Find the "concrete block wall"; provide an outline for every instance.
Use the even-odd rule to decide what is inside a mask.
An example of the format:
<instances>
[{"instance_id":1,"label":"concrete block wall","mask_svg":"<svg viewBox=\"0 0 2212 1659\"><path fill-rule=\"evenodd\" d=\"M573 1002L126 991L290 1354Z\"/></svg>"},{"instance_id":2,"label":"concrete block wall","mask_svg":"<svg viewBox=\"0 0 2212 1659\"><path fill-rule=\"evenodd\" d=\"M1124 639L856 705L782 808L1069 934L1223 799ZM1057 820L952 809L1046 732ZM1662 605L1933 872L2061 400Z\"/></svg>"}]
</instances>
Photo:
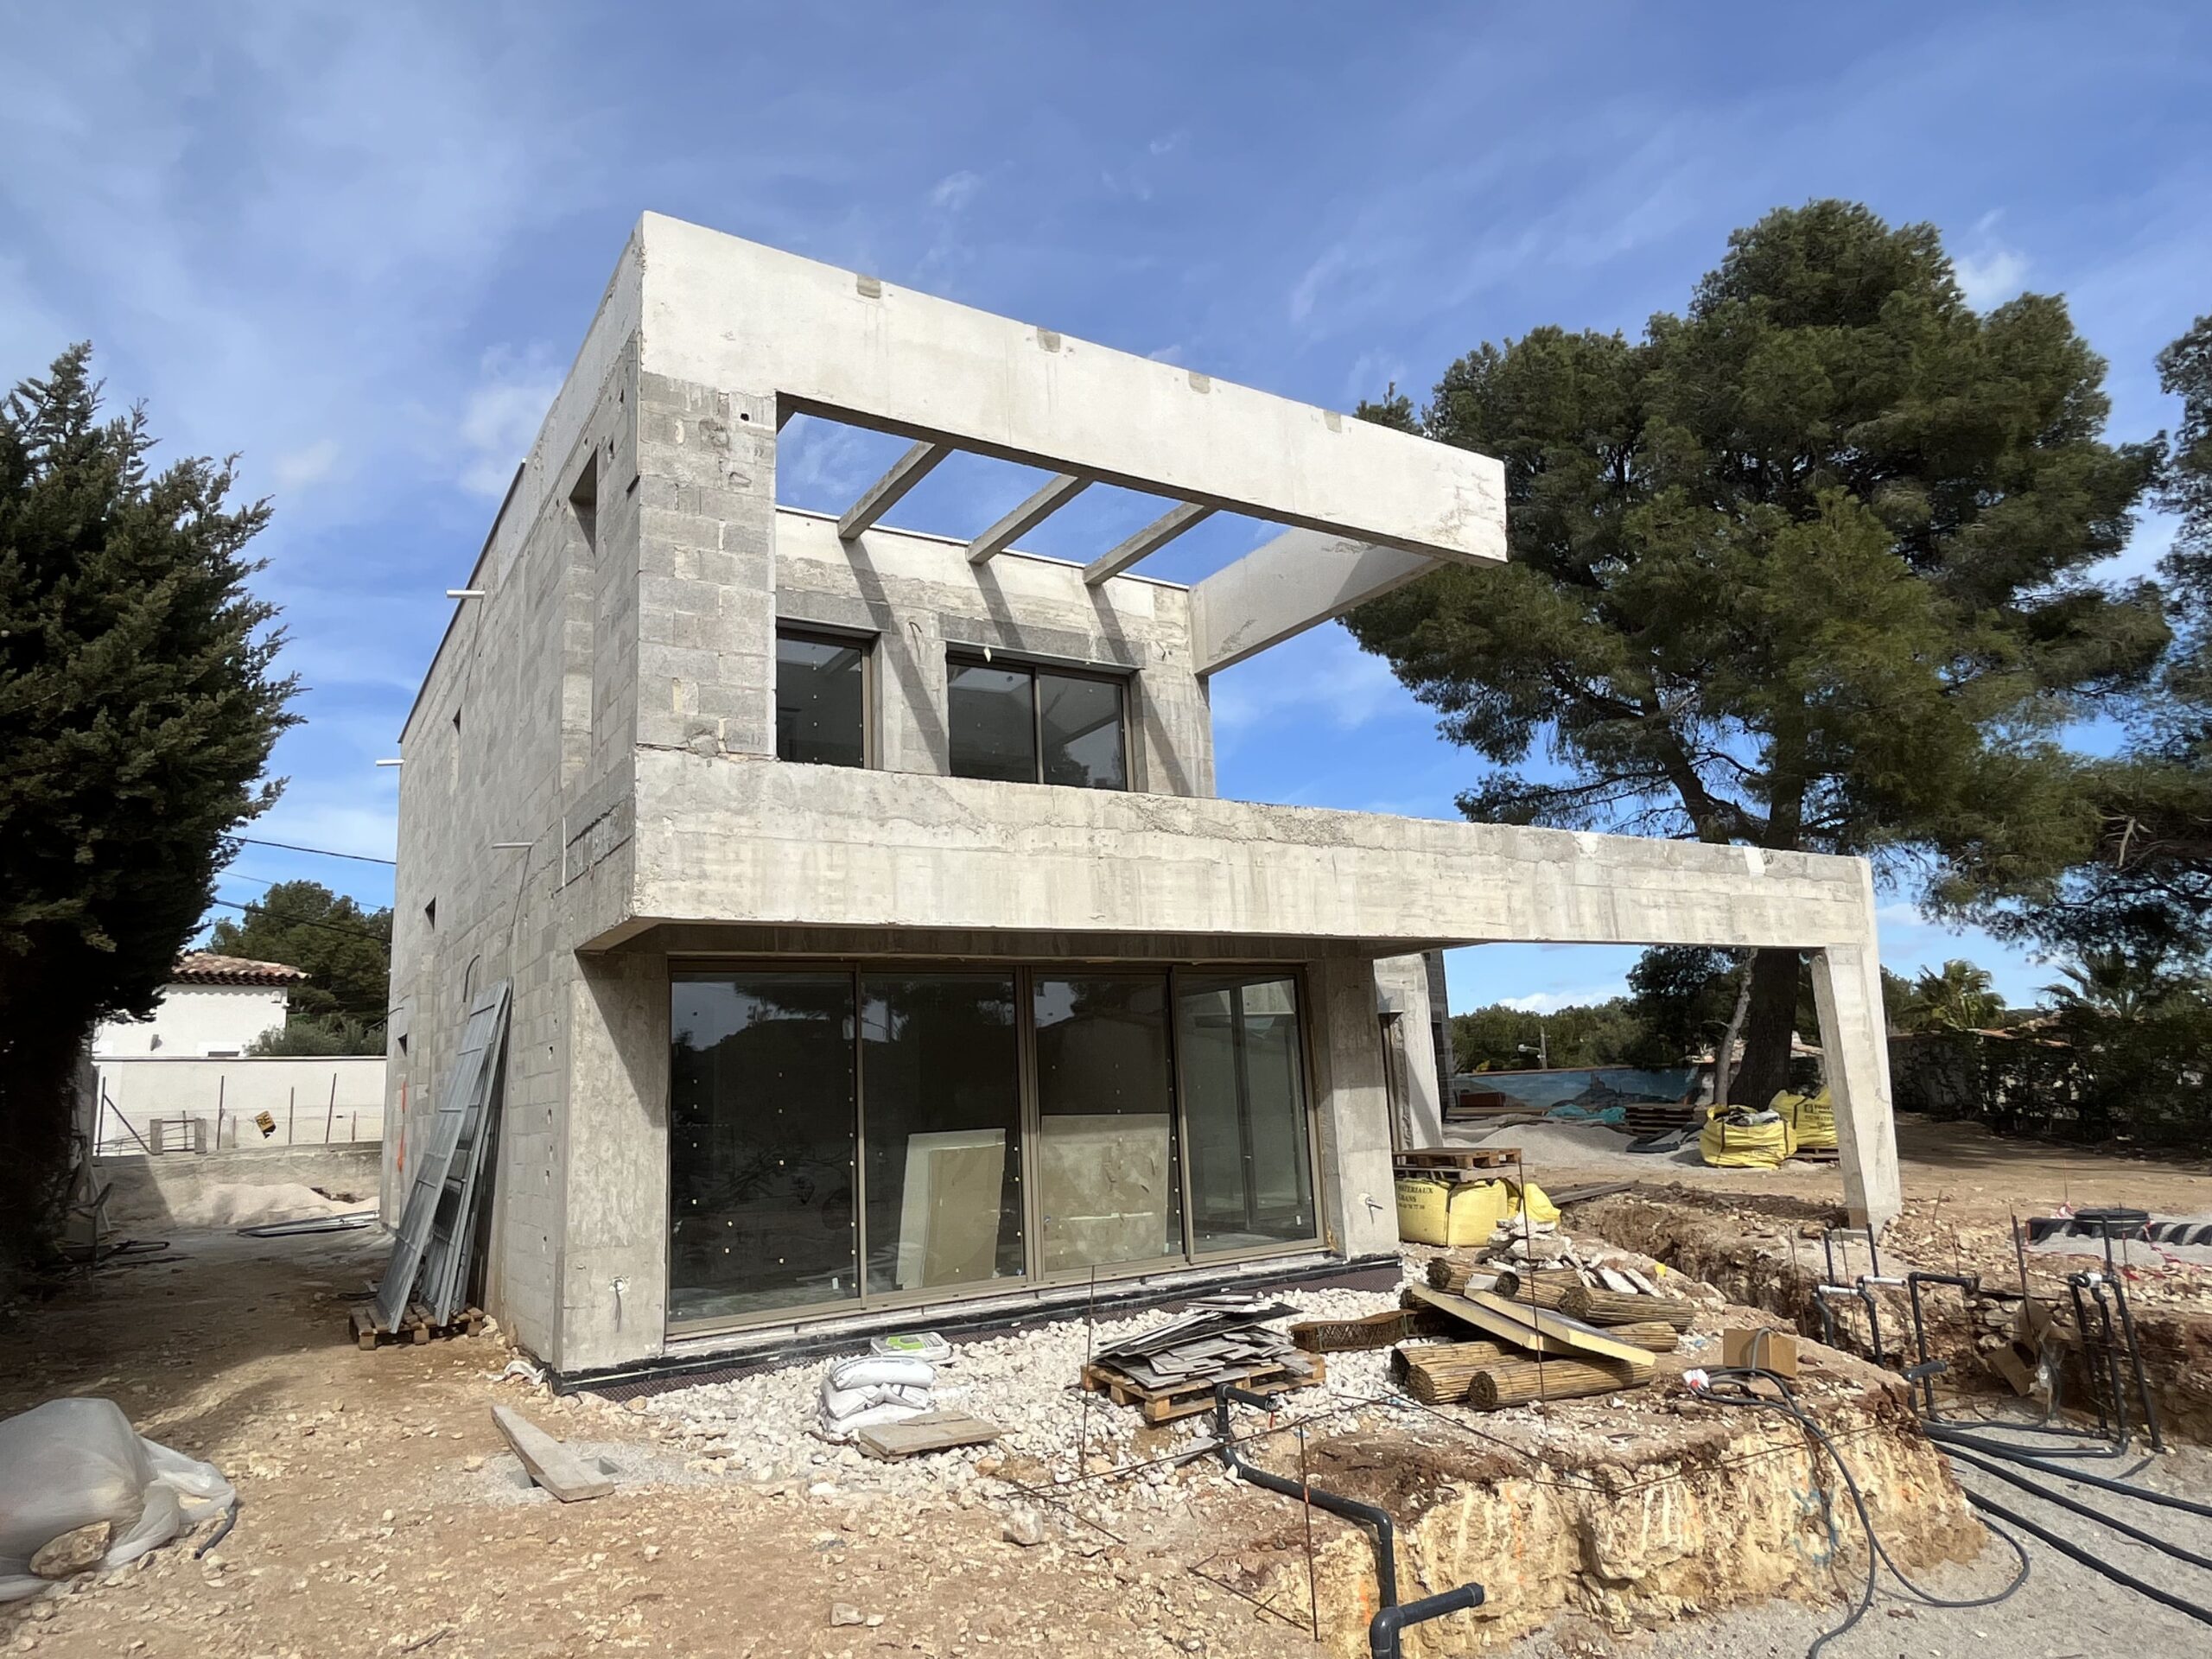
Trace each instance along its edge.
<instances>
[{"instance_id":1,"label":"concrete block wall","mask_svg":"<svg viewBox=\"0 0 2212 1659\"><path fill-rule=\"evenodd\" d=\"M1186 796L1213 794L1211 735L1205 689L1192 671L1187 590L1130 576L1089 588L1074 565L1009 553L973 566L958 541L877 528L844 543L827 517L785 510L777 514L776 611L779 620L874 636L878 767L887 772L945 776L950 772L946 725L947 652L960 649L1093 668L1127 676L1131 786L1141 792Z\"/></svg>"}]
</instances>

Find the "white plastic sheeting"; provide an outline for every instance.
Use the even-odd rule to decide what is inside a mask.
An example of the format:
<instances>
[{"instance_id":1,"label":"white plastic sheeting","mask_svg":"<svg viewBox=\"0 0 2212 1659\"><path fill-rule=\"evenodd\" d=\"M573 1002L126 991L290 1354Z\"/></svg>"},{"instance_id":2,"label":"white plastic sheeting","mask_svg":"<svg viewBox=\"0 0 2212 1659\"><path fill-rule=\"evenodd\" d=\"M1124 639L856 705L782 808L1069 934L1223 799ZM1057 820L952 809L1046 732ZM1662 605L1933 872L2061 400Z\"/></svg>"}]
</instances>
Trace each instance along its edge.
<instances>
[{"instance_id":1,"label":"white plastic sheeting","mask_svg":"<svg viewBox=\"0 0 2212 1659\"><path fill-rule=\"evenodd\" d=\"M41 1548L60 1535L104 1521L111 1524L111 1547L99 1565L105 1570L129 1564L198 1522L229 1510L238 1502L234 1489L214 1467L139 1437L120 1408L105 1398L59 1399L0 1421L0 1603L29 1597L48 1587L46 1580L29 1573L29 1561Z\"/></svg>"}]
</instances>

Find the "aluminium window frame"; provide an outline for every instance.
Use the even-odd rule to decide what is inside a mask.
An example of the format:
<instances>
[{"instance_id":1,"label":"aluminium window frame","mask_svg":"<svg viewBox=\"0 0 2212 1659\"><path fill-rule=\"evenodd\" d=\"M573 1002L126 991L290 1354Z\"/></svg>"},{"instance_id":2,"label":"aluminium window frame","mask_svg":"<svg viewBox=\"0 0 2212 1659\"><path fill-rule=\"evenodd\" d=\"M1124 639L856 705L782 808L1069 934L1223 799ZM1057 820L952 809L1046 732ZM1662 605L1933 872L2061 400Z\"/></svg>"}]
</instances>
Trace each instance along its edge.
<instances>
[{"instance_id":1,"label":"aluminium window frame","mask_svg":"<svg viewBox=\"0 0 2212 1659\"><path fill-rule=\"evenodd\" d=\"M946 649L946 776L962 776L951 770L950 702L952 671L963 667L1021 671L1029 676L1032 747L1034 776L1027 781L1033 785L1080 789L1096 793L1140 793L1136 752L1133 739L1135 671L1089 664L1071 664L1061 659L986 650L980 646L957 645ZM1092 681L1109 685L1116 690L1123 781L1118 788L1048 783L1044 775L1046 762L1039 676L1048 673L1064 678Z\"/></svg>"},{"instance_id":2,"label":"aluminium window frame","mask_svg":"<svg viewBox=\"0 0 2212 1659\"><path fill-rule=\"evenodd\" d=\"M855 649L861 660L862 761L859 766L840 766L838 770L880 770L878 652L880 633L778 616L774 624L774 638L778 647L787 638L802 643ZM781 659L779 652L771 658L774 671L770 689L772 738L776 734L776 700L779 691ZM785 761L779 753L774 758L781 764L810 765L836 765L830 762Z\"/></svg>"},{"instance_id":3,"label":"aluminium window frame","mask_svg":"<svg viewBox=\"0 0 2212 1659\"><path fill-rule=\"evenodd\" d=\"M663 1251L663 1340L672 1344L780 1325L802 1325L868 1313L938 1307L1093 1283L1109 1283L1331 1249L1322 1164L1321 1103L1314 1061L1318 1044L1307 963L1280 961L1166 962L906 956L868 957L689 953L666 959L668 984L679 979L762 973L844 973L854 987L853 1187L857 1296L823 1303L785 1305L753 1313L679 1319L670 1316L673 1251ZM860 1016L863 982L868 975L1011 976L1014 989L1021 1135L1023 1273L952 1286L873 1294L867 1287L865 1058ZM1181 1249L1176 1253L1050 1274L1042 1271L1041 1198L1033 1160L1042 1132L1034 1055L1033 982L1037 977L1163 977L1166 982L1166 1024L1170 1060L1170 1121L1178 1175ZM1182 977L1186 974L1206 979L1291 980L1298 1008L1307 1167L1315 1221L1311 1236L1215 1251L1194 1249L1183 1053L1177 1027ZM671 1135L667 1152L672 1184L675 1147ZM661 1219L664 1235L672 1222L672 1211Z\"/></svg>"}]
</instances>

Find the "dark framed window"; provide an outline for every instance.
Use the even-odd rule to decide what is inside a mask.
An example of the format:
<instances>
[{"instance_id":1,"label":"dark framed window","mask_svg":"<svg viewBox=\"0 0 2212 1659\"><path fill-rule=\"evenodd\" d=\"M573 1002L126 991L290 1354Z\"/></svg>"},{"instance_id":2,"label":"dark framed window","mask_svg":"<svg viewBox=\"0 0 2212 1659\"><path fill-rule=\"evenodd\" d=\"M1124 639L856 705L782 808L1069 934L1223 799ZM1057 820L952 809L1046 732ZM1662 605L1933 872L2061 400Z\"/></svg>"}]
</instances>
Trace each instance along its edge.
<instances>
[{"instance_id":1,"label":"dark framed window","mask_svg":"<svg viewBox=\"0 0 2212 1659\"><path fill-rule=\"evenodd\" d=\"M776 735L779 760L859 767L868 766L868 645L862 640L793 628L779 628L777 636Z\"/></svg>"},{"instance_id":2,"label":"dark framed window","mask_svg":"<svg viewBox=\"0 0 2212 1659\"><path fill-rule=\"evenodd\" d=\"M1028 664L955 657L948 661L948 721L950 771L957 777L1116 790L1128 789L1126 690L1117 677Z\"/></svg>"}]
</instances>

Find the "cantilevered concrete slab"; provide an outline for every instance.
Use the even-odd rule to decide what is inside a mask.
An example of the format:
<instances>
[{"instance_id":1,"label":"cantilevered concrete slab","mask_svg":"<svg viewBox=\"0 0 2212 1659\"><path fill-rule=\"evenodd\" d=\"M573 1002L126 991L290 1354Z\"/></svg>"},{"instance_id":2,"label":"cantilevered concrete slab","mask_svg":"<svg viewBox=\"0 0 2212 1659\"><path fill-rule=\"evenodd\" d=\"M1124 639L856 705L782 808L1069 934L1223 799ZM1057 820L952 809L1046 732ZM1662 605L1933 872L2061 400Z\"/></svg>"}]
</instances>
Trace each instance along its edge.
<instances>
[{"instance_id":1,"label":"cantilevered concrete slab","mask_svg":"<svg viewBox=\"0 0 2212 1659\"><path fill-rule=\"evenodd\" d=\"M1497 461L920 293L651 213L632 243L641 275L645 366L674 378L774 397L779 409L792 408L1126 487L1451 559L1487 563L1503 559L1503 467Z\"/></svg>"}]
</instances>

